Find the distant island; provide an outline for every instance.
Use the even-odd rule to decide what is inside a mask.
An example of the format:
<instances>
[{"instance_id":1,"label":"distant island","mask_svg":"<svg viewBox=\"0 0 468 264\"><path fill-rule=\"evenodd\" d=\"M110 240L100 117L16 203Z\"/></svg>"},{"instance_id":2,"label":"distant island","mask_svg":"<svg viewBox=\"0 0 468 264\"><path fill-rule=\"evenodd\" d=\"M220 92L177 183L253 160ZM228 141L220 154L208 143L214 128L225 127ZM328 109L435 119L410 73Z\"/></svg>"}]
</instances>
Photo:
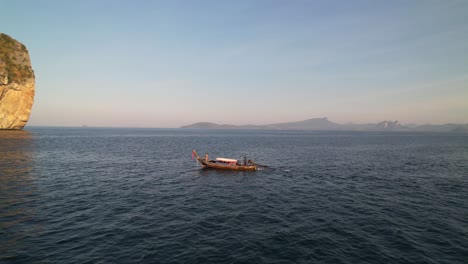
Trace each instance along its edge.
<instances>
[{"instance_id":1,"label":"distant island","mask_svg":"<svg viewBox=\"0 0 468 264\"><path fill-rule=\"evenodd\" d=\"M325 116L324 118L314 118L302 121L262 125L240 125L218 124L207 122L201 122L181 127L181 128L192 129L252 129L275 130L299 130L322 131L411 131L434 132L468 133L468 124L455 124L433 125L429 124L423 125L403 125L397 121L388 121L386 120L378 123L358 124L350 123L344 124L340 124L329 121Z\"/></svg>"}]
</instances>

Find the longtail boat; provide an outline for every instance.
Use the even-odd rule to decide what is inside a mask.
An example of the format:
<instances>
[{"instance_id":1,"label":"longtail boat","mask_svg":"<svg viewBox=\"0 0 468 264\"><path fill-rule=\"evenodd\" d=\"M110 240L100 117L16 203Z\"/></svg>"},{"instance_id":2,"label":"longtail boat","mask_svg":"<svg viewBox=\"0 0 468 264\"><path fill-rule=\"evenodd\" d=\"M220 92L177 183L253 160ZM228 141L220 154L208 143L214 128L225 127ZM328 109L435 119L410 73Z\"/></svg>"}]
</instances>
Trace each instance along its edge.
<instances>
[{"instance_id":1,"label":"longtail boat","mask_svg":"<svg viewBox=\"0 0 468 264\"><path fill-rule=\"evenodd\" d=\"M209 168L216 169L230 170L247 171L252 171L257 170L257 164L250 160L246 160L245 157L243 163L235 159L219 158L214 159L216 160L211 160L208 158L208 154L205 154L205 158L200 158L197 153L194 149L192 152L192 158L196 158L197 161L201 163L203 169Z\"/></svg>"}]
</instances>

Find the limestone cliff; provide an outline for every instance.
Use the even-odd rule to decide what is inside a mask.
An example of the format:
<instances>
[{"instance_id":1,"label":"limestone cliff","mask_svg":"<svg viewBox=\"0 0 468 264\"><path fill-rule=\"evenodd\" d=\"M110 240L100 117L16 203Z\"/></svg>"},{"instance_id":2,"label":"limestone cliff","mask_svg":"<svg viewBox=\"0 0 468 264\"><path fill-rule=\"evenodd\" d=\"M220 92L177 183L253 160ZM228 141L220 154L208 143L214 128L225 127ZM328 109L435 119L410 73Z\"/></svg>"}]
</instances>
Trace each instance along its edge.
<instances>
[{"instance_id":1,"label":"limestone cliff","mask_svg":"<svg viewBox=\"0 0 468 264\"><path fill-rule=\"evenodd\" d=\"M22 129L27 123L34 100L35 86L35 77L32 69L28 51L24 45L6 34L0 33L0 129Z\"/></svg>"}]
</instances>

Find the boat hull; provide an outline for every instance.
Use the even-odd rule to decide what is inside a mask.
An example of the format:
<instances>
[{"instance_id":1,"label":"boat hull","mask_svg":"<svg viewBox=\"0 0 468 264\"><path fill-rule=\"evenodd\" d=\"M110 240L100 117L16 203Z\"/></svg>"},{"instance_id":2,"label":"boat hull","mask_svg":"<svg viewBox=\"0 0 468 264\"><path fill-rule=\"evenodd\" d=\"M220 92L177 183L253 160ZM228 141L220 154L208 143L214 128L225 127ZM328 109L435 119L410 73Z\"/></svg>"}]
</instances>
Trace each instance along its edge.
<instances>
[{"instance_id":1,"label":"boat hull","mask_svg":"<svg viewBox=\"0 0 468 264\"><path fill-rule=\"evenodd\" d=\"M203 159L199 159L199 161L202 165L202 168L205 169L214 169L227 170L246 171L253 171L257 170L257 166L253 165L223 165L225 164L222 165L211 162L207 162Z\"/></svg>"}]
</instances>

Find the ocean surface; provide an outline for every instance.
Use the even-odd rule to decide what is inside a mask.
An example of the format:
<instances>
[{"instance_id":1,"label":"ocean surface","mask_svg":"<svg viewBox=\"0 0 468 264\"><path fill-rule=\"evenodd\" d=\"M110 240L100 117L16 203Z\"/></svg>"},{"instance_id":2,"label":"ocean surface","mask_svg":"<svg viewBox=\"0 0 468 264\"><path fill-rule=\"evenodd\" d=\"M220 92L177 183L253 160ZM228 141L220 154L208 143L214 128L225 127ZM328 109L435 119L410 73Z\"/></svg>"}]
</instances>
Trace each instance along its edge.
<instances>
[{"instance_id":1,"label":"ocean surface","mask_svg":"<svg viewBox=\"0 0 468 264\"><path fill-rule=\"evenodd\" d=\"M0 131L0 263L468 263L468 136L459 134L417 133L268 131L224 131L169 129L117 129L27 127L25 131ZM202 170L191 157L192 148L202 155L207 151L211 157L241 158L245 156L270 167L254 172Z\"/></svg>"}]
</instances>

